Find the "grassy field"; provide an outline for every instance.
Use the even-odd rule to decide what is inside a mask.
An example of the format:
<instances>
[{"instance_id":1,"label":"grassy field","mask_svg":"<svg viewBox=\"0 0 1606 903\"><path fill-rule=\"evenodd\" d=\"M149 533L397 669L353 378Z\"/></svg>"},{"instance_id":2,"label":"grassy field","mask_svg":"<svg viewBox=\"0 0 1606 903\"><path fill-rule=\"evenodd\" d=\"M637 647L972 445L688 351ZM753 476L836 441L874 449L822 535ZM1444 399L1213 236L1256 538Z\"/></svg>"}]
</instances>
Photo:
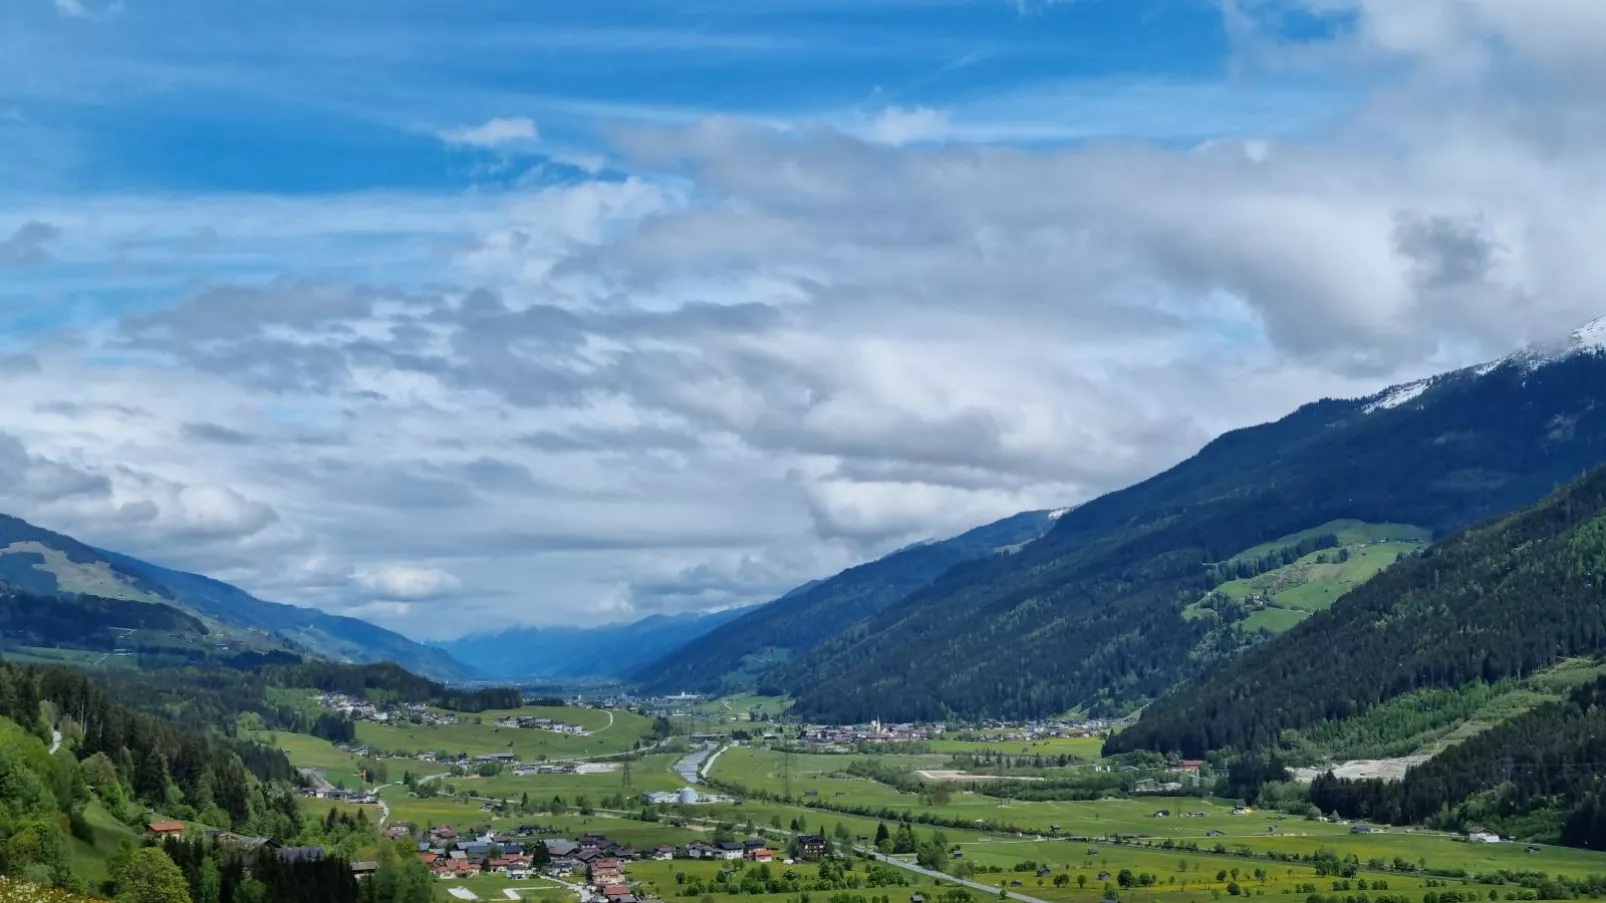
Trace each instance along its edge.
<instances>
[{"instance_id":1,"label":"grassy field","mask_svg":"<svg viewBox=\"0 0 1606 903\"><path fill-rule=\"evenodd\" d=\"M141 835L131 828L119 822L97 801L93 801L85 807L85 819L91 828L92 842L75 837L71 838L74 872L94 882L104 881L108 876L107 859L123 840L140 841Z\"/></svg>"},{"instance_id":2,"label":"grassy field","mask_svg":"<svg viewBox=\"0 0 1606 903\"><path fill-rule=\"evenodd\" d=\"M1236 601L1255 600L1270 606L1256 611L1243 621L1243 629L1281 632L1294 626L1313 612L1326 610L1341 596L1370 579L1403 555L1416 551L1429 539L1428 531L1402 524L1373 524L1352 520L1335 521L1256 547L1234 556L1228 563L1250 562L1313 537L1331 533L1337 536L1340 547L1310 553L1289 564L1252 577L1228 581L1214 588L1205 598L1219 596ZM1184 618L1214 617L1202 600L1184 608ZM1341 548L1346 560L1337 560Z\"/></svg>"},{"instance_id":3,"label":"grassy field","mask_svg":"<svg viewBox=\"0 0 1606 903\"><path fill-rule=\"evenodd\" d=\"M696 709L700 714L737 716L752 712L759 712L772 717L780 716L791 708L792 702L790 697L771 697L748 693L705 700L697 704Z\"/></svg>"},{"instance_id":4,"label":"grassy field","mask_svg":"<svg viewBox=\"0 0 1606 903\"><path fill-rule=\"evenodd\" d=\"M433 725L383 725L366 721L357 725L357 739L372 748L405 755L429 752L464 753L478 755L512 751L526 762L603 756L628 751L651 734L652 721L632 712L573 708L526 708L508 711L489 711L478 715L462 716L457 724ZM498 727L495 722L498 718L512 714L556 718L584 727L591 733L582 737L543 730Z\"/></svg>"},{"instance_id":5,"label":"grassy field","mask_svg":"<svg viewBox=\"0 0 1606 903\"><path fill-rule=\"evenodd\" d=\"M285 751L295 767L319 770L328 781L349 790L374 786L374 781L365 781L360 773L359 757L339 749L324 739L288 732L261 731L253 733L253 737L261 742L275 746ZM402 763L400 767L416 766L416 763ZM399 779L399 769L394 779ZM386 763L390 766L397 763Z\"/></svg>"},{"instance_id":6,"label":"grassy field","mask_svg":"<svg viewBox=\"0 0 1606 903\"><path fill-rule=\"evenodd\" d=\"M1015 755L1053 755L1066 754L1088 760L1096 760L1102 756L1103 739L1096 737L1050 737L1031 741L1024 741L939 739L928 741L927 745L938 754L993 752Z\"/></svg>"},{"instance_id":7,"label":"grassy field","mask_svg":"<svg viewBox=\"0 0 1606 903\"><path fill-rule=\"evenodd\" d=\"M826 806L867 806L976 824L1011 825L1048 835L1057 824L1063 834L1097 837L1135 835L1158 844L1192 842L1208 849L1216 845L1262 853L1272 850L1308 854L1327 847L1367 859L1426 861L1430 868L1480 871L1495 865L1577 875L1606 872L1606 854L1548 846L1535 854L1526 853L1522 844L1481 845L1458 842L1436 832L1396 830L1369 836L1351 835L1348 827L1267 812L1233 815L1229 800L1155 797L1087 801L1007 802L979 794L956 791L948 802L937 804L866 779L833 777L852 757L793 755L793 795L800 798L808 788L820 791L815 801ZM780 793L780 754L764 749L736 748L723 754L712 769L714 778ZM839 820L873 828L876 820L817 810L810 820L832 825ZM747 803L741 809L767 812L786 808ZM739 818L753 817L730 809L722 814ZM919 766L925 757L898 757ZM1153 817L1161 808L1171 811L1171 817ZM1191 812L1204 813L1197 817L1182 817Z\"/></svg>"}]
</instances>

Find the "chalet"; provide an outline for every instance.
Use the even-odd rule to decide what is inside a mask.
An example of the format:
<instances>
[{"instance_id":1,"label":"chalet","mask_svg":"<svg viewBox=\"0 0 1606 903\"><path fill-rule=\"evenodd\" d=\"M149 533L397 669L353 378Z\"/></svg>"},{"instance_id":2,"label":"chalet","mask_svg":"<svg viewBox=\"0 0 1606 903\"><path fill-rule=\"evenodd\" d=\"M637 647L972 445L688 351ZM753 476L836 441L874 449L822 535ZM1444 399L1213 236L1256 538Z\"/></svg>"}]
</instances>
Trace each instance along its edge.
<instances>
[{"instance_id":1,"label":"chalet","mask_svg":"<svg viewBox=\"0 0 1606 903\"><path fill-rule=\"evenodd\" d=\"M617 903L624 898L631 896L630 888L626 885L622 884L611 884L601 888L601 895L606 898L612 903Z\"/></svg>"},{"instance_id":2,"label":"chalet","mask_svg":"<svg viewBox=\"0 0 1606 903\"><path fill-rule=\"evenodd\" d=\"M671 845L661 845L655 849L652 855L652 859L656 861L671 861L674 857L675 847Z\"/></svg>"},{"instance_id":3,"label":"chalet","mask_svg":"<svg viewBox=\"0 0 1606 903\"><path fill-rule=\"evenodd\" d=\"M172 821L150 822L147 826L148 834L155 839L160 840L171 837L181 837L186 829L182 822Z\"/></svg>"},{"instance_id":4,"label":"chalet","mask_svg":"<svg viewBox=\"0 0 1606 903\"><path fill-rule=\"evenodd\" d=\"M1375 833L1381 833L1380 829L1375 828L1369 825L1357 824L1350 827L1350 833L1356 835L1369 835Z\"/></svg>"},{"instance_id":5,"label":"chalet","mask_svg":"<svg viewBox=\"0 0 1606 903\"><path fill-rule=\"evenodd\" d=\"M710 859L717 858L717 852L715 848L706 842L698 841L693 841L685 845L685 851L687 858L694 859Z\"/></svg>"},{"instance_id":6,"label":"chalet","mask_svg":"<svg viewBox=\"0 0 1606 903\"><path fill-rule=\"evenodd\" d=\"M823 858L828 852L828 841L823 835L811 834L801 834L796 837L799 855L806 859L816 859Z\"/></svg>"},{"instance_id":7,"label":"chalet","mask_svg":"<svg viewBox=\"0 0 1606 903\"><path fill-rule=\"evenodd\" d=\"M765 863L772 862L775 854L769 849L761 847L753 850L749 850L747 854L750 859L756 862Z\"/></svg>"},{"instance_id":8,"label":"chalet","mask_svg":"<svg viewBox=\"0 0 1606 903\"><path fill-rule=\"evenodd\" d=\"M1043 868L1039 868L1036 873L1037 877L1042 878L1048 878L1052 873L1051 869L1045 867Z\"/></svg>"},{"instance_id":9,"label":"chalet","mask_svg":"<svg viewBox=\"0 0 1606 903\"><path fill-rule=\"evenodd\" d=\"M762 839L755 838L749 839L743 842L744 849L748 851L766 847L768 845L766 841Z\"/></svg>"},{"instance_id":10,"label":"chalet","mask_svg":"<svg viewBox=\"0 0 1606 903\"><path fill-rule=\"evenodd\" d=\"M431 838L438 840L455 840L458 836L454 829L447 826L438 826L430 831Z\"/></svg>"},{"instance_id":11,"label":"chalet","mask_svg":"<svg viewBox=\"0 0 1606 903\"><path fill-rule=\"evenodd\" d=\"M418 854L419 859L427 866L433 866L439 858L439 854L432 852L422 852Z\"/></svg>"},{"instance_id":12,"label":"chalet","mask_svg":"<svg viewBox=\"0 0 1606 903\"><path fill-rule=\"evenodd\" d=\"M717 849L716 858L727 860L738 860L742 859L745 853L745 849L744 845L738 842L731 841L721 843L717 845Z\"/></svg>"},{"instance_id":13,"label":"chalet","mask_svg":"<svg viewBox=\"0 0 1606 903\"><path fill-rule=\"evenodd\" d=\"M378 870L378 864L376 861L354 861L349 865L354 876L360 879L369 878Z\"/></svg>"},{"instance_id":14,"label":"chalet","mask_svg":"<svg viewBox=\"0 0 1606 903\"><path fill-rule=\"evenodd\" d=\"M398 839L406 837L410 835L413 829L412 825L405 823L395 823L386 828L384 834L387 839Z\"/></svg>"},{"instance_id":15,"label":"chalet","mask_svg":"<svg viewBox=\"0 0 1606 903\"><path fill-rule=\"evenodd\" d=\"M612 858L597 858L590 863L588 869L588 877L594 886L604 886L618 883L622 879L623 873L622 864L620 860Z\"/></svg>"}]
</instances>

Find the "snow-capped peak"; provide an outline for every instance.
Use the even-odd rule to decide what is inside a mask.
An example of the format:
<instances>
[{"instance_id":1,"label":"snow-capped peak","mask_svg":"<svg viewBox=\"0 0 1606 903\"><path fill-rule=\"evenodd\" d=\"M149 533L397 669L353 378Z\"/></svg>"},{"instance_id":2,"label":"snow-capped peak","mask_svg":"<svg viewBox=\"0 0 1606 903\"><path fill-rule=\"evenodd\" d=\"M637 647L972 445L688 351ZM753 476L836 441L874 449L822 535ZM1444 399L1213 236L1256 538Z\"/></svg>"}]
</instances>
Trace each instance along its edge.
<instances>
[{"instance_id":1,"label":"snow-capped peak","mask_svg":"<svg viewBox=\"0 0 1606 903\"><path fill-rule=\"evenodd\" d=\"M1508 364L1518 367L1527 372L1582 354L1606 354L1606 317L1600 317L1572 331L1565 338L1555 341L1536 343L1498 359L1450 373L1393 386L1361 400L1366 402L1362 412L1369 413L1401 407L1416 399L1431 388L1439 380L1452 376L1469 374L1475 377L1483 377Z\"/></svg>"},{"instance_id":2,"label":"snow-capped peak","mask_svg":"<svg viewBox=\"0 0 1606 903\"><path fill-rule=\"evenodd\" d=\"M1514 353L1498 361L1494 365L1510 362L1529 370L1585 353L1591 354L1606 351L1606 316L1594 320L1572 331L1564 338L1558 341L1537 343Z\"/></svg>"}]
</instances>

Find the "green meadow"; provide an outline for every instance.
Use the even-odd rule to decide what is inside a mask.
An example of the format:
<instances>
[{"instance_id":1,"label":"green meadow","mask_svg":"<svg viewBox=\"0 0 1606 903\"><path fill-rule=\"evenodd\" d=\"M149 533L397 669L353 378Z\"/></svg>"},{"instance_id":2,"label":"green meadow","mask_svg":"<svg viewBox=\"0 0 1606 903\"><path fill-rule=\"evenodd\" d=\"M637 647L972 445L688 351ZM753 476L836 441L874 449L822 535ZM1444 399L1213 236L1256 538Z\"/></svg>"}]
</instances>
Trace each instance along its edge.
<instances>
[{"instance_id":1,"label":"green meadow","mask_svg":"<svg viewBox=\"0 0 1606 903\"><path fill-rule=\"evenodd\" d=\"M587 709L526 707L518 710L485 712L477 715L460 715L458 723L433 725L386 725L365 721L357 724L357 739L371 748L401 755L413 755L425 752L465 753L472 756L513 751L524 762L608 756L628 751L651 737L652 721L632 712ZM590 733L584 736L564 734L546 730L500 727L495 723L498 718L513 715L557 718L586 728Z\"/></svg>"}]
</instances>

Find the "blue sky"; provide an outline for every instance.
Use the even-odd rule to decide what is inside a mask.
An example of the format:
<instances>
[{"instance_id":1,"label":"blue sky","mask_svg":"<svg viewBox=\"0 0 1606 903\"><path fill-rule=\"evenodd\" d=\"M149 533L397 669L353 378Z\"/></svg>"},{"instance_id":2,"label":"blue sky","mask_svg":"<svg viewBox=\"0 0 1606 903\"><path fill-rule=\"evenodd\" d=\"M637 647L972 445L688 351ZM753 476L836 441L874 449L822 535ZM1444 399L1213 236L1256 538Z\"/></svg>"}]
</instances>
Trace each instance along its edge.
<instances>
[{"instance_id":1,"label":"blue sky","mask_svg":"<svg viewBox=\"0 0 1606 903\"><path fill-rule=\"evenodd\" d=\"M1076 3L950 2L835 2L508 4L292 3L243 10L202 2L108 4L85 0L73 16L45 1L12 4L3 93L7 137L33 155L30 185L62 191L112 193L129 191L315 193L373 190L454 190L507 183L553 149L607 154L609 129L632 122L683 123L716 114L861 127L887 107L950 109L956 128L984 139L1047 144L1107 138L1191 142L1222 135L1300 132L1332 116L1344 102L1341 85L1246 75L1237 63L1220 9L1210 0L1082 0ZM438 131L513 115L538 122L541 141L497 152L442 145Z\"/></svg>"},{"instance_id":2,"label":"blue sky","mask_svg":"<svg viewBox=\"0 0 1606 903\"><path fill-rule=\"evenodd\" d=\"M1550 337L1600 314L1606 201L1598 150L1606 141L1594 88L1606 74L1606 7L1578 0L635 0L604 3L219 3L200 0L0 0L0 509L102 545L231 580L266 597L355 614L430 639L510 623L595 622L750 604L892 549L1026 510L1070 505L1153 474L1219 434L1327 395L1358 395Z\"/></svg>"}]
</instances>

